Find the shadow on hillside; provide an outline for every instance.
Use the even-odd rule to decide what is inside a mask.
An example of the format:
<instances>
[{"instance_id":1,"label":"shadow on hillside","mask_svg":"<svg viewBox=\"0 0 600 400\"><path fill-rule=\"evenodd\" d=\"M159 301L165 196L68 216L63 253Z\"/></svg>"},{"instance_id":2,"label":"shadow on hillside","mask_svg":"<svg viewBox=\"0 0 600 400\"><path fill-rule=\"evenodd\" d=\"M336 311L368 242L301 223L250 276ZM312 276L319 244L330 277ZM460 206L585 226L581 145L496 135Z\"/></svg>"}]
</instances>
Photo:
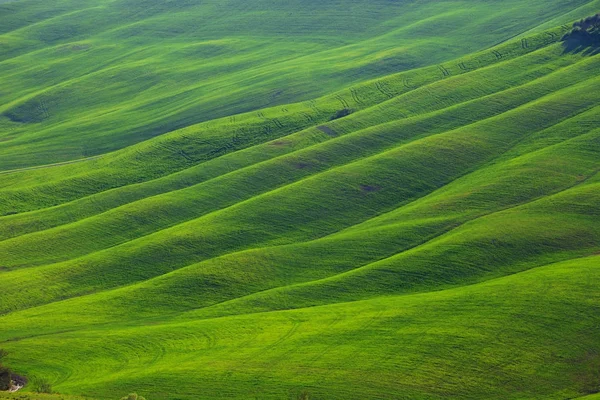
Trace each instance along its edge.
<instances>
[{"instance_id":1,"label":"shadow on hillside","mask_svg":"<svg viewBox=\"0 0 600 400\"><path fill-rule=\"evenodd\" d=\"M566 53L580 53L584 55L594 55L600 53L600 13L573 23L573 29L562 38Z\"/></svg>"},{"instance_id":2,"label":"shadow on hillside","mask_svg":"<svg viewBox=\"0 0 600 400\"><path fill-rule=\"evenodd\" d=\"M572 34L564 37L563 40L564 53L569 53L580 54L588 56L592 56L600 53L600 38L596 37L592 37L575 35Z\"/></svg>"}]
</instances>

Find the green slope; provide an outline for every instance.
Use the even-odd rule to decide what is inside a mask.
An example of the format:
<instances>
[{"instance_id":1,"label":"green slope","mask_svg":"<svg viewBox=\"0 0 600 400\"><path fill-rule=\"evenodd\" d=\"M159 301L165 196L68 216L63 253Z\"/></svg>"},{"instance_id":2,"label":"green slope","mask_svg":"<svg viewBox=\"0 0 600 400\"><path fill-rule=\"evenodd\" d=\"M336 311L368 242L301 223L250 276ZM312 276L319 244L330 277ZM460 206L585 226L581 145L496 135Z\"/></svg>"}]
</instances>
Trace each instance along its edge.
<instances>
[{"instance_id":1,"label":"green slope","mask_svg":"<svg viewBox=\"0 0 600 400\"><path fill-rule=\"evenodd\" d=\"M566 51L559 39L568 27L544 28L590 12L596 2L471 3L415 2L304 4L301 15L282 18L298 4L179 2L181 13L165 12L165 3L115 1L98 4L62 2L51 5L23 1L5 4L6 57L0 66L13 68L4 123L22 130L17 139L0 142L0 169L25 168L0 172L0 347L10 351L5 363L34 380L48 382L59 393L114 400L134 390L150 399L247 398L388 398L553 399L582 398L600 391L599 299L597 289L600 241L600 54ZM214 53L214 68L232 67L207 80L206 85L239 85L239 90L204 98L200 83L180 74L212 74L185 58L162 71L178 82L170 88L153 86L150 76L127 75L127 69L157 65L193 44ZM97 51L96 45L111 42L114 60L101 65L91 56L70 54L68 68L74 76L48 77L47 88L26 77L39 75L37 57L54 63L47 53L70 45L71 51ZM315 86L263 102L253 95L282 82ZM46 115L37 105L45 95L60 98L55 110L74 114L26 121L24 116ZM237 37L239 47L225 51L210 41L233 41L232 27L251 34ZM96 99L66 98L64 89L70 87ZM392 44L404 37L419 37L413 48ZM455 45L446 54L429 55L446 41ZM68 163L35 166L94 154L100 156ZM71 149L80 141L96 149L92 152ZM96 83L108 74L115 74L114 85ZM74 125L83 133L76 139L66 135ZM374 61L383 49L391 51L385 62ZM302 54L288 54L292 37ZM90 48L73 49L73 41L91 43ZM287 39L274 38L285 26ZM466 55L498 41L503 44ZM211 23L198 26L198 14Z\"/></svg>"},{"instance_id":2,"label":"green slope","mask_svg":"<svg viewBox=\"0 0 600 400\"><path fill-rule=\"evenodd\" d=\"M97 329L26 338L5 345L16 354L12 364L26 366L29 370L62 383L55 389L93 393L104 398L115 398L133 388L156 398L292 398L306 389L315 398L397 398L399 393L404 398L570 398L597 388L598 342L591 333L598 325L598 299L595 281L599 277L596 257L536 268L532 271L470 287L423 295L394 297L301 310L155 325L152 321L133 327L101 327Z\"/></svg>"},{"instance_id":3,"label":"green slope","mask_svg":"<svg viewBox=\"0 0 600 400\"><path fill-rule=\"evenodd\" d=\"M167 2L148 0L57 1L21 0L0 5L0 170L71 160L101 154L192 124L242 112L316 97L367 79L441 62L493 45L549 22L555 26L589 14L589 10L600 5L599 0L555 0L503 1L502 6L488 1L300 1L187 1Z\"/></svg>"}]
</instances>

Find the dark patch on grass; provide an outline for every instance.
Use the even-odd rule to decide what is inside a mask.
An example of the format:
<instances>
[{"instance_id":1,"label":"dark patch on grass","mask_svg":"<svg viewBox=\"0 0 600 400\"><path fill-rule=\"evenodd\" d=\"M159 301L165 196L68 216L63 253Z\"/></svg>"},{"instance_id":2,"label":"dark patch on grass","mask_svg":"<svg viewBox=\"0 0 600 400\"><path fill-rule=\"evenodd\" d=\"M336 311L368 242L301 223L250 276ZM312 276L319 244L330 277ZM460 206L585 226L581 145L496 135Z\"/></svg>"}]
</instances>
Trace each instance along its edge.
<instances>
[{"instance_id":1,"label":"dark patch on grass","mask_svg":"<svg viewBox=\"0 0 600 400\"><path fill-rule=\"evenodd\" d=\"M337 134L334 130L327 126L322 125L317 127L317 129L318 129L329 136L333 137L337 136Z\"/></svg>"},{"instance_id":2,"label":"dark patch on grass","mask_svg":"<svg viewBox=\"0 0 600 400\"><path fill-rule=\"evenodd\" d=\"M69 45L65 45L58 48L57 51L62 53L67 52L77 52L89 50L92 47L88 44L73 44Z\"/></svg>"},{"instance_id":3,"label":"dark patch on grass","mask_svg":"<svg viewBox=\"0 0 600 400\"><path fill-rule=\"evenodd\" d=\"M284 91L281 89L277 90L274 90L271 94L270 96L271 100L275 100L276 99L282 95Z\"/></svg>"},{"instance_id":4,"label":"dark patch on grass","mask_svg":"<svg viewBox=\"0 0 600 400\"><path fill-rule=\"evenodd\" d=\"M373 185L361 185L360 188L363 192L368 192L366 193L375 192L380 191L381 187Z\"/></svg>"},{"instance_id":5,"label":"dark patch on grass","mask_svg":"<svg viewBox=\"0 0 600 400\"><path fill-rule=\"evenodd\" d=\"M587 55L594 55L600 53L600 14L595 15L581 20L573 24L573 29L562 37L563 44L566 53L581 53Z\"/></svg>"},{"instance_id":6,"label":"dark patch on grass","mask_svg":"<svg viewBox=\"0 0 600 400\"><path fill-rule=\"evenodd\" d=\"M330 119L330 120L334 120L345 117L349 115L353 112L353 110L348 108L343 108L345 109L338 110Z\"/></svg>"},{"instance_id":7,"label":"dark patch on grass","mask_svg":"<svg viewBox=\"0 0 600 400\"><path fill-rule=\"evenodd\" d=\"M292 142L285 140L277 140L267 143L271 146L273 146L280 147L289 145Z\"/></svg>"},{"instance_id":8,"label":"dark patch on grass","mask_svg":"<svg viewBox=\"0 0 600 400\"><path fill-rule=\"evenodd\" d=\"M577 383L581 385L582 392L586 394L591 394L600 393L600 352L596 350L589 350L581 357L574 362L581 367L576 374L574 378Z\"/></svg>"},{"instance_id":9,"label":"dark patch on grass","mask_svg":"<svg viewBox=\"0 0 600 400\"><path fill-rule=\"evenodd\" d=\"M310 166L310 164L309 163L301 162L297 162L299 163L295 163L294 166L297 169L304 169Z\"/></svg>"},{"instance_id":10,"label":"dark patch on grass","mask_svg":"<svg viewBox=\"0 0 600 400\"><path fill-rule=\"evenodd\" d=\"M10 389L11 385L11 375L10 370L0 365L0 391L7 391Z\"/></svg>"},{"instance_id":11,"label":"dark patch on grass","mask_svg":"<svg viewBox=\"0 0 600 400\"><path fill-rule=\"evenodd\" d=\"M84 44L79 44L77 45L72 45L70 48L71 51L82 51L87 50L92 46Z\"/></svg>"},{"instance_id":12,"label":"dark patch on grass","mask_svg":"<svg viewBox=\"0 0 600 400\"><path fill-rule=\"evenodd\" d=\"M566 38L563 43L565 53L580 53L586 55L595 55L600 53L600 40L591 40L584 36L580 36L576 35L574 36L570 36Z\"/></svg>"},{"instance_id":13,"label":"dark patch on grass","mask_svg":"<svg viewBox=\"0 0 600 400\"><path fill-rule=\"evenodd\" d=\"M28 380L23 376L13 373L9 368L5 366L0 363L0 391L5 391L22 388L27 384ZM4 350L0 349L0 361L9 354Z\"/></svg>"},{"instance_id":14,"label":"dark patch on grass","mask_svg":"<svg viewBox=\"0 0 600 400\"><path fill-rule=\"evenodd\" d=\"M39 123L49 118L50 114L46 102L42 100L30 100L4 113L7 118L13 122L20 123Z\"/></svg>"},{"instance_id":15,"label":"dark patch on grass","mask_svg":"<svg viewBox=\"0 0 600 400\"><path fill-rule=\"evenodd\" d=\"M12 373L12 380L14 385L20 386L24 386L28 383L28 379L24 376Z\"/></svg>"}]
</instances>

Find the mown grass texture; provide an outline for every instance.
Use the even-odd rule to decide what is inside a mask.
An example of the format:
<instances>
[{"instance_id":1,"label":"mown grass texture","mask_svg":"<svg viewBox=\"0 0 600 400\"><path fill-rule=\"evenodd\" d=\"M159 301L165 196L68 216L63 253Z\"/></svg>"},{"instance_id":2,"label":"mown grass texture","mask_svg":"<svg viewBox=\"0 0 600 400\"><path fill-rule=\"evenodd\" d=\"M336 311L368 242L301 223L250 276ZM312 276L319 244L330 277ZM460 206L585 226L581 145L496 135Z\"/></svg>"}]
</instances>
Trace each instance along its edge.
<instances>
[{"instance_id":1,"label":"mown grass texture","mask_svg":"<svg viewBox=\"0 0 600 400\"><path fill-rule=\"evenodd\" d=\"M230 1L99 1L95 2L22 0L1 4L0 12L0 170L72 160L102 154L195 123L266 107L314 98L367 79L446 61L501 42L536 26L553 21L553 27L585 15L599 1L579 0L562 1L554 0L504 1L501 7L486 1L467 2L425 1L415 3L400 1L286 1L258 0L250 2Z\"/></svg>"},{"instance_id":2,"label":"mown grass texture","mask_svg":"<svg viewBox=\"0 0 600 400\"><path fill-rule=\"evenodd\" d=\"M426 67L424 59L393 74L372 80L368 72L346 89L334 82L319 87L328 95L195 124L204 118L186 120L155 102L142 108L164 122L169 118L191 125L139 143L108 129L105 137L92 136L116 151L76 163L5 172L0 175L0 346L8 351L7 363L19 373L49 382L60 393L112 400L134 391L150 399L247 398L297 399L303 393L314 399L382 398L591 399L600 388L598 265L600 250L600 81L598 56L567 52L559 40L566 26L537 33L524 14L511 33L532 32L489 49L454 59L466 46ZM178 4L189 8L176 32L160 30L175 27L162 4L129 2L131 24L120 26L121 1L101 6L113 25L84 23L98 14L82 2L76 23L62 25L62 31L46 30L70 19L73 3L60 2L50 15L40 3L5 5L40 21L21 26L12 21L6 30L16 41L4 63L16 63L82 35L123 39L142 47L160 31L176 50L178 41L188 41L195 2ZM18 120L29 110L17 101L6 115L11 124L48 124L46 128L23 136L25 153L9 145L16 161L39 151L52 156L23 164L7 161L3 168L72 159L77 152L57 157L50 119L39 121ZM413 18L426 10L439 18L464 18L460 7L423 2L410 8ZM396 39L401 31L426 33L431 20L413 24L382 22L381 35ZM546 2L548 18L585 11L593 2L551 6ZM266 23L258 27L264 35L278 28ZM468 46L486 46L485 34ZM498 10L487 3L476 3L480 10ZM205 3L216 14L225 6ZM106 86L102 90L117 96L117 87ZM269 15L244 11L261 21ZM36 134L41 147L26 144ZM248 57L260 55L260 50L248 48ZM82 67L83 81L94 76ZM26 83L24 76L17 76L14 85ZM507 7L506 19L519 9ZM489 35L499 40L506 31ZM79 124L76 114L67 124ZM97 118L107 128L110 119ZM38 50L23 52L26 44Z\"/></svg>"}]
</instances>

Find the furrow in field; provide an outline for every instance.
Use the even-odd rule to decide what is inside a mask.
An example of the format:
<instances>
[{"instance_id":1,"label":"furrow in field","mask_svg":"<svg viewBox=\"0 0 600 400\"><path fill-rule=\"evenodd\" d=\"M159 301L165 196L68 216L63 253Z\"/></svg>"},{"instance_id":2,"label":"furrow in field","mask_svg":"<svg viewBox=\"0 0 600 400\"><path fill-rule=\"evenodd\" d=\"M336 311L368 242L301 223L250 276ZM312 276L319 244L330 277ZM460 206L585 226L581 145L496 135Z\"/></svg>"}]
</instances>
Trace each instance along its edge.
<instances>
[{"instance_id":1,"label":"furrow in field","mask_svg":"<svg viewBox=\"0 0 600 400\"><path fill-rule=\"evenodd\" d=\"M425 28L423 17L399 11L408 5L385 2L382 7L395 9L394 13L380 13L372 3L366 4L370 21L375 24L368 29L338 24L334 27L327 23L307 29L303 24L294 43L295 52L284 51L281 35L272 36L257 32L288 20L289 13L255 25L235 24L236 30L223 32L218 21L232 23L230 16L219 12L203 24L190 16L195 13L204 18L216 11L210 4L176 5L188 11L176 15L186 22L178 24L181 31L173 32L165 25L172 21L163 15L145 15L145 9L124 20L119 4L111 3L99 10L78 10L77 18L62 17L14 32L10 35L39 43L31 49L58 47L60 54L45 54L16 63L13 59L13 70L23 66L43 64L40 60L60 60L66 66L49 73L45 70L29 71L18 79L7 80L7 84L27 83L23 90L68 81L71 76L57 71L83 70L102 63L104 58L95 50L102 47L110 53L108 60L126 52L139 52L123 70L72 88L67 94L52 89L38 99L44 102L44 112L37 114L35 104L24 104L9 114L13 121L24 121L28 123L12 125L19 133L2 142L2 169L36 163L63 161L110 151L180 127L230 114L299 100L329 92L379 76L449 60L496 43L488 29L476 35L469 33L480 29L473 21L474 8L468 14L432 1L428 6L441 10L427 18L431 26L445 32L438 38L457 35L462 38L442 52L432 51L438 42L427 35L421 40L414 39ZM532 15L518 14L514 25L500 36L507 38L527 28ZM534 17L536 21L557 16L561 11L557 4L537 3L540 12ZM488 23L498 23L505 12L516 13L514 8L491 16L482 4L476 13ZM148 43L153 35L168 35L172 51L165 52L163 47ZM2 104L12 103L22 90L8 90ZM226 62L216 66L212 49L220 51ZM276 15L282 10L267 6L262 12ZM308 69L319 76L307 81L303 74ZM334 10L336 19L354 10ZM235 35L239 26L254 34ZM443 67L448 74L461 73L449 66ZM9 9L4 19L10 24L13 10ZM305 17L305 23L315 24L315 16ZM28 124L42 118L39 129ZM122 24L121 29L110 31L119 20ZM329 32L323 36L316 35L315 29ZM68 133L77 127L79 132L75 137ZM129 16L132 4L124 8ZM467 50L462 46L475 41ZM72 52L79 56L69 61ZM124 120L130 129L123 131ZM319 19L325 10L319 7ZM65 123L67 114L73 123ZM267 4L253 4L261 9ZM259 16L249 13L250 20ZM82 52L94 57L81 57ZM502 60L511 55L502 53ZM81 95L91 91L93 96Z\"/></svg>"},{"instance_id":2,"label":"furrow in field","mask_svg":"<svg viewBox=\"0 0 600 400\"><path fill-rule=\"evenodd\" d=\"M377 209L381 210L384 201L389 203L389 207L398 207L395 194L397 189L392 188L392 196L381 197L376 195L381 191L366 191L357 183L358 191L352 198L348 198L352 191L347 191L346 185L340 185L337 179L354 179L362 179L359 171L368 172L372 180L374 171L385 176L391 173L392 183L400 177L392 172L400 169L403 182L407 182L407 167L418 160L420 156L413 151L423 146L428 149L427 159L437 160L431 171L449 173L448 166L441 167L437 164L445 157L451 163L453 168L465 168L466 172L475 168L472 161L464 160L461 167L452 155L452 146L458 146L462 149L461 154L466 153L475 158L483 156L483 160L491 154L498 154L504 146L511 146L510 138L507 133L519 134L513 127L493 120L487 123L486 129L478 129L472 126L460 135L458 130L447 134L438 135L383 153L387 164L381 168L381 155L362 160L352 167L353 173L348 174L348 166L327 173L320 177L307 179L300 185L293 185L289 188L279 189L271 193L251 199L229 209L201 219L163 232L162 239L152 234L143 241L137 241L116 247L107 253L106 251L65 264L60 268L63 282L53 290L59 290L62 298L65 294L65 284L67 280L80 291L85 291L84 276L92 275L96 277L103 276L112 278L107 282L101 283L97 288L104 287L110 281L125 279L130 282L140 279L140 273L147 278L166 272L161 266L160 271L153 269L162 265L171 268L177 263L188 262L198 256L210 258L219 255L207 253L209 242L216 239L219 243L218 251L222 254L265 243L269 245L282 244L288 241L298 241L331 234L327 230L337 231L343 227L338 224L355 224L361 221L354 213L350 221L345 210L344 201L349 201L355 204L363 204L360 210L367 219L378 214ZM260 206L264 201L271 202L273 198L279 199L272 204L284 205L287 199L297 199L300 193L308 204L301 210L295 210L285 207L286 212L298 213L302 218L310 236L303 237L303 231L289 232L285 225L273 221L281 221L281 210L266 210ZM337 202L342 202L331 209L312 208L311 202L316 201L311 189L322 191L322 182L329 188L329 193L338 190L345 195L335 197ZM534 112L547 116L547 108L553 104L558 105L562 97L552 97L515 110L512 115L523 113L530 115ZM550 117L541 125L535 120L530 121L532 128L520 127L526 131L535 131L535 127L542 129L567 118L569 111L561 105L563 115L552 111ZM568 90L565 94L577 91L580 95L579 105L572 104L572 113L592 99L582 94L581 87L586 87L593 93L593 85L578 85ZM239 231L231 231L229 216L237 221L235 225L243 227L244 221L249 215L258 215L257 219L251 218L248 222L253 226L253 230ZM108 257L121 265L128 265L137 269L127 271L128 277L123 276L123 268L113 270L106 264ZM41 268L38 272L45 271L54 275L58 266ZM242 237L251 241L240 249L239 239ZM269 226L268 235L256 227ZM437 156L432 156L432 151L437 145L440 152ZM7 272L2 275L8 281L14 273ZM399 161L405 166L400 168L391 166ZM202 230L194 232L194 226L203 226ZM230 248L224 251L223 243L229 243ZM287 194L289 190L298 192L294 196ZM322 217L326 210L330 222ZM417 190L418 198L425 194ZM482 154L476 157L475 148ZM53 279L44 272L45 279ZM209 226L213 229L212 233L205 228ZM377 204L377 208L372 208L369 204ZM169 248L169 252L162 252L163 248ZM481 153L485 149L490 153L484 156L485 152ZM421 185L418 180L411 184ZM418 172L424 171L421 164ZM146 267L138 270L137 265ZM74 278L81 273L85 274L78 278ZM155 266L150 270L147 265ZM72 277L65 280L67 274ZM281 232L272 233L273 229ZM134 270L136 278L132 279ZM32 278L26 276L25 281ZM316 229L322 230L315 234ZM522 119L517 119L521 125ZM371 199L365 196L372 195ZM448 179L441 176L442 180Z\"/></svg>"},{"instance_id":3,"label":"furrow in field","mask_svg":"<svg viewBox=\"0 0 600 400\"><path fill-rule=\"evenodd\" d=\"M150 317L206 307L189 315L195 317L203 317L291 308L368 298L386 293L391 294L430 290L487 279L534 267L551 259L557 261L576 254L589 254L597 251L598 231L590 228L597 224L592 218L582 225L580 217L555 221L568 235L548 234L548 224L533 225L527 221L532 213L528 211L521 217L510 217L523 221L524 235L516 235L518 246L511 247L517 258L499 250L500 242L507 239L497 232L499 226L510 225L511 221L502 219L500 223L488 223L489 219L523 210L540 203L570 205L576 203L566 198L587 198L587 194L597 192L597 184L587 186L580 176L594 177L597 173L597 130L541 150L485 168L493 171L477 171L448 185L463 188L466 180L472 191L463 199L485 197L476 190L503 193L503 188L515 187L521 178L513 170L520 166L522 175L527 173L532 186L528 193L517 194L510 209L506 207L507 200L485 201L489 211L482 213L481 205L459 215L439 206L448 199L433 192L429 201L418 201L411 205L402 222L389 222L385 225L347 231L311 242L245 251L217 258L130 286L32 309L33 313L47 316L59 312L66 321L81 320L81 324L97 324L123 317L124 303L138 315ZM447 248L457 246L447 244L471 231L473 224L483 226L478 230L492 236L488 243L473 235L460 246L466 248L482 243L480 256L494 255L494 263L481 263L479 270L472 268L465 276L451 277L459 281L413 279L410 272L389 269L401 259L404 266L420 264L420 275L435 276L434 272L427 270L427 265L442 265L450 259ZM544 258L534 249L549 237L564 243L560 248L545 243ZM567 175L555 160L568 159L573 166ZM547 167L532 176L527 164ZM476 175L482 174L490 177L484 186ZM571 240L571 250L567 251L569 235L577 240ZM424 258L426 262L419 264L410 260ZM540 193L550 196L549 200L539 198ZM385 279L377 279L383 268ZM471 260L462 266L477 264ZM460 271L457 266L445 270ZM29 323L37 325L30 315ZM445 186L440 192L449 192ZM560 251L552 253L553 246Z\"/></svg>"},{"instance_id":4,"label":"furrow in field","mask_svg":"<svg viewBox=\"0 0 600 400\"><path fill-rule=\"evenodd\" d=\"M599 322L596 311L597 295L593 288L598 271L596 257L588 257L542 266L532 270L470 286L424 294L403 296L385 296L369 300L293 310L190 321L165 320L159 324L115 327L108 336L104 327L46 337L34 337L4 344L10 349L21 349L15 360L19 365L46 353L43 362L35 363L32 370L56 373L56 387L67 392L84 389L87 394L102 393L106 383L116 381L135 387L180 389L202 384L204 395L220 396L229 373L243 365L249 376L238 376L239 382L255 385L257 381L271 389L259 392L274 398L296 388L295 378L318 382L318 393L328 398L342 398L358 393L364 397L371 397L391 387L415 398L432 395L429 374L444 373L444 378L432 394L439 397L473 395L494 399L510 398L509 394L519 393L523 384L535 386L537 397L561 399L568 391L574 397L594 382L594 378L572 379L573 374L580 376L590 366L572 362L598 349L597 343L589 334ZM343 384L362 375L368 381L358 389L346 390ZM523 374L513 366L529 362L541 375ZM170 386L172 379L195 370L195 382L178 381L176 386ZM235 384L228 398L244 398L251 386L244 386L237 392ZM373 367L390 380L369 379ZM346 371L344 375L324 376L324 371ZM65 362L74 367L68 372L57 368ZM206 333L216 341L211 344L201 333ZM294 370L294 379L281 372ZM494 374L483 378L480 374L494 370ZM561 344L565 342L574 343L566 349ZM152 360L154 355L161 353L159 361ZM540 375L546 384L538 386ZM546 375L550 365L553 372L551 376ZM92 348L106 351L89 353ZM466 376L470 378L468 387L464 384ZM266 370L275 372L261 375Z\"/></svg>"},{"instance_id":5,"label":"furrow in field","mask_svg":"<svg viewBox=\"0 0 600 400\"><path fill-rule=\"evenodd\" d=\"M160 153L152 144L169 142L177 148L185 152L198 162L206 158L206 145L210 144L215 155L223 155L213 150L228 144L221 139L233 133L239 142L233 148L248 147L243 145L246 137L260 137L264 142L264 134L260 130L268 128L260 125L253 128L252 114L247 114L237 123L237 127L222 127L210 125L210 129L220 128L212 134L203 129L192 128L149 141L149 145L143 144L132 149L106 156L102 162L81 165L77 167L51 169L42 173L10 174L3 177L2 182L12 188L5 193L6 212L26 211L20 203L38 201L45 201L35 207L54 205L80 197L86 193L106 190L112 187L154 178L159 176L189 167L187 160L183 159L175 152ZM440 79L439 72L436 68L427 68L396 75L380 81L393 88L396 96ZM548 46L546 42L539 40L527 51L509 44L500 49L505 55L502 60L493 59L484 53L465 59L463 64L468 63L478 68L499 63L505 63L515 57L531 52L540 47ZM367 105L379 103L381 96L372 82L359 86L356 92L369 101ZM317 102L327 118L336 112L335 96L321 99ZM287 115L281 117L285 122L286 130L302 127L302 122ZM15 192L16 187L23 186L35 186L36 196L31 196L29 191ZM308 108L307 113L313 114L310 123L304 122L304 127L315 123L314 109ZM381 116L374 118L374 123L381 123ZM456 74L462 74L469 72L459 69ZM410 87L404 86L407 80L411 81ZM244 127L244 123L248 124L249 130ZM456 86L449 91L456 92ZM303 108L294 107L298 112ZM57 179L58 183L48 183ZM491 79L495 82L502 81L497 79ZM189 143L193 140L200 143ZM65 175L73 178L65 179ZM271 111L278 113L279 109ZM280 131L271 129L274 133ZM437 92L444 93L445 89ZM208 124L202 125L209 128ZM109 170L111 174L106 176Z\"/></svg>"},{"instance_id":6,"label":"furrow in field","mask_svg":"<svg viewBox=\"0 0 600 400\"><path fill-rule=\"evenodd\" d=\"M395 125L388 124L357 132L348 133L329 141L340 145L336 149L331 142L313 145L302 151L294 151L287 157L276 157L271 164L275 169L287 167L281 163L293 164L293 168L285 174L279 174L283 183L293 181L296 174L301 179L309 174L315 174L340 163L346 163L394 145L394 140L407 140L403 134L396 134L391 130L412 131L418 139L420 130L433 135L441 130L454 128L457 124L472 123L478 119L485 118L532 99L534 95L542 95L553 88L547 84L550 79L561 83L558 87L568 84L569 80L564 78L564 74L573 72L568 67L565 72L563 68L526 85L499 92L499 96L485 95L479 103L474 100L459 104L445 110L445 114L435 114L424 122L418 119L411 126L412 119L406 119ZM258 182L256 189L260 192L262 179L255 180L261 176L278 177L275 173L269 174L268 170L258 174L256 165L241 170L234 182L230 185L221 177L179 192L179 199L183 199L184 204L178 206L177 196L173 191L166 196L157 196L145 203L154 203L153 210L145 210L145 214L151 213L158 227L167 227L199 215L219 208L219 198L235 199L239 200L250 197L257 193L250 190L243 193L238 190L235 196L216 194L203 208L197 209L198 202L190 203L190 193L211 192L210 185L218 187L235 187L235 182L241 179L245 182ZM143 206L144 201L137 201L119 209L130 220L131 234L136 231L134 225L142 226L146 229L156 229L143 218L137 221L131 222ZM6 218L5 235L17 236L19 233L10 222L19 221L20 216ZM121 240L119 234L107 232L94 228L99 235L116 244L115 240ZM61 237L60 231L55 230L47 232L58 240L68 241ZM446 119L446 115L459 115L470 115L465 121L455 118ZM35 228L41 225L39 213L35 213ZM175 220L159 218L160 213L180 219ZM110 220L110 214L118 213L115 209L101 215L97 218L107 216ZM269 183L271 188L282 185L276 181ZM261 162L262 170L268 168L267 162ZM107 226L118 226L119 224L105 221ZM361 136L370 136L376 139L369 141ZM504 97L512 101L503 106ZM336 161L336 154L341 154L341 159ZM67 229L74 225L65 225L63 231ZM169 213L168 206L175 210ZM169 197L165 202L160 199ZM576 74L582 78L585 74ZM81 233L72 233L78 237Z\"/></svg>"}]
</instances>

